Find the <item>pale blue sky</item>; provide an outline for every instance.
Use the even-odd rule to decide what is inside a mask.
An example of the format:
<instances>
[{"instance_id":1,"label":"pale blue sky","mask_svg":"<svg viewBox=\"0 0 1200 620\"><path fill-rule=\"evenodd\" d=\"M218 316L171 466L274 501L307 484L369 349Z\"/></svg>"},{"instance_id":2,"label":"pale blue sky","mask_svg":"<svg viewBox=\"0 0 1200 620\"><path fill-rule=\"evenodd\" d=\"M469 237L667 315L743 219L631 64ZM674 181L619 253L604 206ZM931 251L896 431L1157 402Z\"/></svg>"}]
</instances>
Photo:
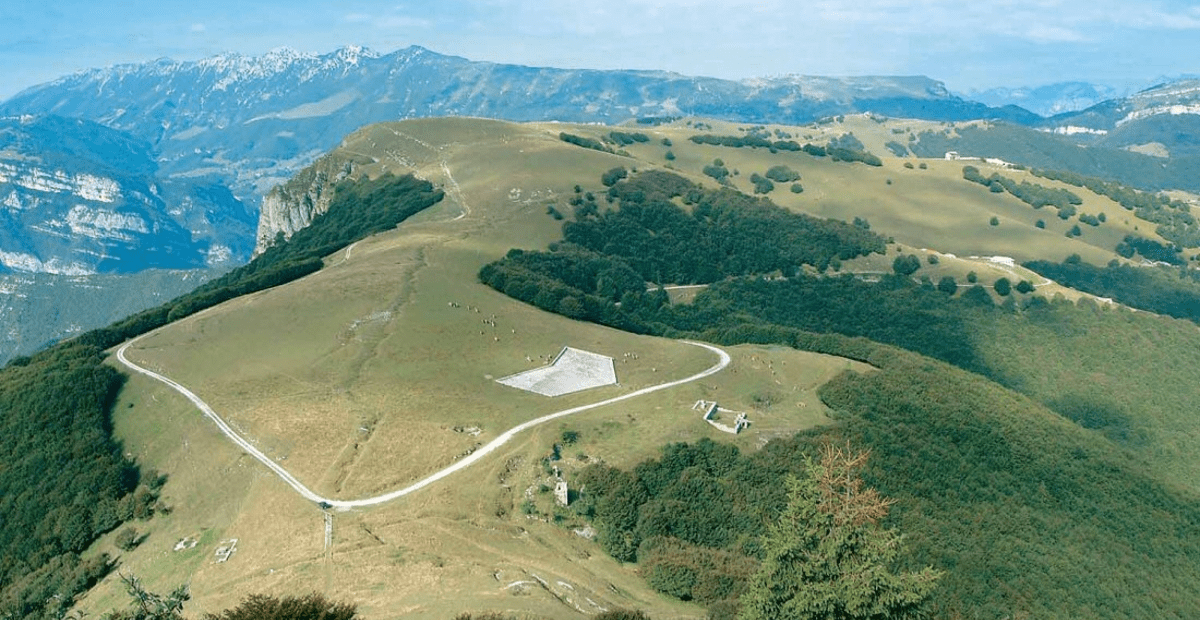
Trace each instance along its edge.
<instances>
[{"instance_id":1,"label":"pale blue sky","mask_svg":"<svg viewBox=\"0 0 1200 620\"><path fill-rule=\"evenodd\" d=\"M1200 7L1192 0L925 0L719 0L454 0L254 2L250 0L94 0L87 2L0 0L0 101L29 86L86 68L164 58L193 60L227 51L256 55L284 45L305 52L324 53L345 45L363 45L385 53L417 43L437 52L481 60L556 67L663 69L689 74L733 78L794 74L828 75L921 74L944 81L953 89L1033 85L1077 79L1101 82L1144 82L1159 76L1200 72Z\"/></svg>"}]
</instances>

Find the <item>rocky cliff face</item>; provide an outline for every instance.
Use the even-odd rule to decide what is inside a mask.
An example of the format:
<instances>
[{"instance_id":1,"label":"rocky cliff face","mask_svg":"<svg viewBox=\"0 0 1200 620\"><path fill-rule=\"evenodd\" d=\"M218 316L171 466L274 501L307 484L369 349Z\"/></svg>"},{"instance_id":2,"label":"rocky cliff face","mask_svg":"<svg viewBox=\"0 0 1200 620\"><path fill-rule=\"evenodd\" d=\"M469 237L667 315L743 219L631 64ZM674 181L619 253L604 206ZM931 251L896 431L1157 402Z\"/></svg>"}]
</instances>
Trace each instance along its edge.
<instances>
[{"instance_id":1,"label":"rocky cliff face","mask_svg":"<svg viewBox=\"0 0 1200 620\"><path fill-rule=\"evenodd\" d=\"M38 272L73 276L100 273L133 273L151 268L184 269L213 267L247 260L250 248L248 238L254 222L245 206L218 182L207 179L160 178L148 144L95 123L51 116L0 119L0 271Z\"/></svg>"},{"instance_id":2,"label":"rocky cliff face","mask_svg":"<svg viewBox=\"0 0 1200 620\"><path fill-rule=\"evenodd\" d=\"M249 209L218 181L204 176L172 178L162 176L147 142L92 122L53 116L0 117L0 364L15 354L27 353L57 339L101 326L190 289L210 273L242 263L250 257L255 220Z\"/></svg>"},{"instance_id":3,"label":"rocky cliff face","mask_svg":"<svg viewBox=\"0 0 1200 620\"><path fill-rule=\"evenodd\" d=\"M259 217L254 254L259 254L272 244L280 234L285 239L311 223L314 217L327 211L337 184L351 175L353 171L353 162L343 161L332 155L326 155L286 183L273 188L263 199Z\"/></svg>"},{"instance_id":4,"label":"rocky cliff face","mask_svg":"<svg viewBox=\"0 0 1200 620\"><path fill-rule=\"evenodd\" d=\"M1108 100L1078 112L1060 115L1047 120L1046 124L1052 131L1072 135L1093 145L1127 149L1162 156L1195 158L1200 156L1200 79L1183 79L1162 84L1125 97Z\"/></svg>"}]
</instances>

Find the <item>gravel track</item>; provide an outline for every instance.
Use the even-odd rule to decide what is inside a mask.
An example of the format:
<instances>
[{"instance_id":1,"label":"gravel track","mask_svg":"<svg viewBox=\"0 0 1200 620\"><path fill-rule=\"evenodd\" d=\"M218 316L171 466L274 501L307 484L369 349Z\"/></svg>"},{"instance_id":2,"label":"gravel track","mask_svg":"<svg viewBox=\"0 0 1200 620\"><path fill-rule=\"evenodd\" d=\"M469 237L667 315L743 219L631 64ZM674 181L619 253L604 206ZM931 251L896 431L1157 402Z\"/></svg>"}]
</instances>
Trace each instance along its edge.
<instances>
[{"instance_id":1,"label":"gravel track","mask_svg":"<svg viewBox=\"0 0 1200 620\"><path fill-rule=\"evenodd\" d=\"M593 403L562 410L533 419L513 427L467 456L411 485L377 496L353 500L343 500L324 497L315 493L284 468L263 453L226 423L209 405L183 385L161 374L140 366L129 360L126 354L127 349L142 337L138 337L124 344L117 351L117 359L129 369L163 383L178 392L190 401L215 424L222 433L238 446L268 468L303 497L316 503L343 510L382 504L410 494L472 465L502 446L522 431L550 421L688 383L710 376L726 368L730 362L730 356L720 348L700 342L682 341L687 344L707 349L718 356L718 363L699 373L682 379L651 386L622 395Z\"/></svg>"}]
</instances>

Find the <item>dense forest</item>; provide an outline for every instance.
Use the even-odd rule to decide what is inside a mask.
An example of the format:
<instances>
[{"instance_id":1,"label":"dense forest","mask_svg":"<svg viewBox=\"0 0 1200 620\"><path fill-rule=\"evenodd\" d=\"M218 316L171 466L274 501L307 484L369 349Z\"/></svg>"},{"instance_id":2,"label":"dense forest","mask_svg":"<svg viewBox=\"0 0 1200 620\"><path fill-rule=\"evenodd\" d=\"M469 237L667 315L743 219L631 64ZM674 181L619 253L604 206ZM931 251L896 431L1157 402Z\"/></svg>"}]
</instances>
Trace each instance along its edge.
<instances>
[{"instance_id":1,"label":"dense forest","mask_svg":"<svg viewBox=\"0 0 1200 620\"><path fill-rule=\"evenodd\" d=\"M668 257L708 234L704 227L684 222L725 190L696 192L668 176L642 173L613 182L610 192L619 210L600 214L586 208L564 227L564 240L547 252L517 251L481 270L481 279L499 290L555 312L637 331L725 343L775 343L870 362L878 372L841 375L820 392L841 423L770 444L750 456L706 443L666 448L662 457L624 472L601 467L580 474L587 487L579 509L597 525L603 547L621 560L637 561L652 585L674 596L703 602L727 617L762 557L758 536L763 522L781 509L780 479L822 443L847 441L873 452L865 479L898 501L888 522L906 535L910 549L900 563L915 570L928 564L947 571L931 602L940 615L970 617L1189 617L1199 613L1200 494L1178 482L1190 479L1190 470L1169 471L1171 460L1194 460L1198 446L1178 433L1185 428L1142 373L1123 372L1115 359L1101 379L1063 386L1081 371L1062 359L1047 369L1045 351L1061 349L1067 358L1121 355L1153 367L1156 362L1137 355L1136 337L1165 319L1012 294L999 306L983 288L939 287L897 274L875 283L814 268L853 246L844 241L859 238L858 251L870 251L869 237L849 237L807 248L810 267L758 273L715 265L775 265L754 260L773 243L738 244L693 256L710 264L707 278L694 277L704 266L671 272ZM689 304L674 304L646 282L663 282L663 274L713 283ZM675 222L676 235L643 233L658 216ZM1157 431L1177 438L1170 454L1145 439ZM742 230L736 220L754 209L722 212L727 230ZM1037 332L1036 344L1020 342L1026 332ZM1087 339L1095 329L1109 338Z\"/></svg>"},{"instance_id":2,"label":"dense forest","mask_svg":"<svg viewBox=\"0 0 1200 620\"><path fill-rule=\"evenodd\" d=\"M646 282L685 284L715 282L731 277L765 273L796 274L805 266L822 271L843 260L885 249L883 239L860 226L791 213L763 199L753 199L731 189L706 190L675 174L650 170L626 179L610 171L604 180L613 182L607 195L621 207L600 212L597 202L584 200L575 208L575 220L564 223L564 241L549 252L513 250L505 259L484 267L480 278L498 290L541 308L638 332L652 331L651 324L662 322L654 313L664 307L665 294L646 290Z\"/></svg>"},{"instance_id":3,"label":"dense forest","mask_svg":"<svg viewBox=\"0 0 1200 620\"><path fill-rule=\"evenodd\" d=\"M1078 255L1073 255L1060 263L1041 260L1025 262L1023 266L1064 285L1133 307L1200 323L1200 286L1194 271L1148 266L1137 267L1125 264L1111 264L1102 268L1083 262Z\"/></svg>"},{"instance_id":4,"label":"dense forest","mask_svg":"<svg viewBox=\"0 0 1200 620\"><path fill-rule=\"evenodd\" d=\"M98 537L132 518L148 518L156 508L157 492L165 479L141 471L125 458L111 434L111 410L125 377L105 363L103 350L180 318L234 297L288 282L321 268L322 257L361 238L389 228L439 201L443 195L423 180L388 175L375 180L347 181L337 187L329 210L287 241L280 240L252 262L204 285L189 294L105 328L94 330L30 356L16 358L0 371L0 537L0 619L60 618L76 596L113 568L107 556L81 561L80 556Z\"/></svg>"},{"instance_id":5,"label":"dense forest","mask_svg":"<svg viewBox=\"0 0 1200 620\"><path fill-rule=\"evenodd\" d=\"M0 618L31 618L45 611L50 618L68 609L71 595L90 586L110 569L107 557L84 561L78 557L95 539L133 517L148 517L156 497L149 488L135 494L140 474L111 437L110 411L125 378L106 364L99 349L81 345L63 345L33 358L24 358L0 372L0 513L3 517L0 540ZM54 598L65 593L66 600Z\"/></svg>"}]
</instances>

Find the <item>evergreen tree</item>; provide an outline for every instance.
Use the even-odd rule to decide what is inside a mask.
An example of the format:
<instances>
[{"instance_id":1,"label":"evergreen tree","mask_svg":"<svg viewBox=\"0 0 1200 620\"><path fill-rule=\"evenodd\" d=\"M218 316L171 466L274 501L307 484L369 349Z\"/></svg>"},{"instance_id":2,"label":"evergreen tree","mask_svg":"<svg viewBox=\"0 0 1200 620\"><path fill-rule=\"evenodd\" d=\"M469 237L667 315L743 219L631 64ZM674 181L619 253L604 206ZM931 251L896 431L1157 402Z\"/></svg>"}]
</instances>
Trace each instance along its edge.
<instances>
[{"instance_id":1,"label":"evergreen tree","mask_svg":"<svg viewBox=\"0 0 1200 620\"><path fill-rule=\"evenodd\" d=\"M741 599L740 620L853 619L898 619L924 617L923 605L941 574L930 567L914 573L896 573L891 568L901 553L901 535L878 525L894 502L879 495L874 489L864 488L858 474L868 458L869 452L854 453L848 448L825 446L819 463L808 460L808 476L788 479L789 499L782 516L763 538L764 561Z\"/></svg>"},{"instance_id":2,"label":"evergreen tree","mask_svg":"<svg viewBox=\"0 0 1200 620\"><path fill-rule=\"evenodd\" d=\"M127 610L111 612L103 616L101 620L183 620L182 611L184 604L190 597L187 586L181 585L168 594L164 595L151 592L145 589L138 578L132 575L119 574L133 603Z\"/></svg>"}]
</instances>

